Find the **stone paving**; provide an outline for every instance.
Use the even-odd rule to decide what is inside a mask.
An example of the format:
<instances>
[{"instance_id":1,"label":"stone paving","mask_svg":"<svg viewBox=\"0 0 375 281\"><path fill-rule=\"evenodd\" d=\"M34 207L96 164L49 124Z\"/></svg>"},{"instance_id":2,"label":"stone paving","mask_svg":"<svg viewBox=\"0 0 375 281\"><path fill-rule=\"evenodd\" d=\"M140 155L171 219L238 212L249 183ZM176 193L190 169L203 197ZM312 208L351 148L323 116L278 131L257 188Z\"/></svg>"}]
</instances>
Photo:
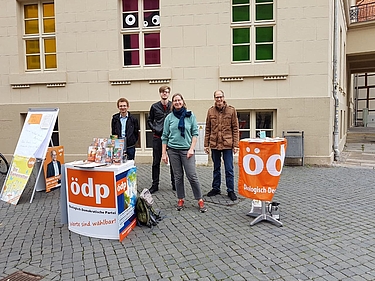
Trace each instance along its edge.
<instances>
[{"instance_id":1,"label":"stone paving","mask_svg":"<svg viewBox=\"0 0 375 281\"><path fill-rule=\"evenodd\" d=\"M162 182L160 191L154 195L156 207L161 210L163 220L153 228L137 227L122 241L91 238L70 232L66 225L60 224L60 189L49 193L37 192L32 203L28 203L33 189L28 185L16 207L0 200L0 280L19 270L44 276L43 280L244 280L317 280L321 281L342 280L375 280L375 229L371 222L374 215L375 179L373 169L359 169L355 166L315 167L284 167L274 201L280 202L282 228L264 221L251 226L252 217L247 216L252 200L241 197L233 204L207 202L208 213L199 213L189 185L187 185L186 208L179 212L175 210L176 198L169 185L169 168L162 164ZM151 185L151 165L138 165L138 192ZM212 167L200 165L197 170L204 194L210 190ZM226 192L222 185L222 193Z\"/></svg>"}]
</instances>

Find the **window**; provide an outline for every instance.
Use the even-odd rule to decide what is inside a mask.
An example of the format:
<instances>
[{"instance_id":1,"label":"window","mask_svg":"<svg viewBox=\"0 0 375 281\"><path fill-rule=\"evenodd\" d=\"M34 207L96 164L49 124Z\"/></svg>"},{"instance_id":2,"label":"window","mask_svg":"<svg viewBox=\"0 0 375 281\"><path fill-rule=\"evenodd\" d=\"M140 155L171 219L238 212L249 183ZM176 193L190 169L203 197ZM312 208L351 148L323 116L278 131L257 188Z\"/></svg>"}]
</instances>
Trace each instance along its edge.
<instances>
[{"instance_id":1,"label":"window","mask_svg":"<svg viewBox=\"0 0 375 281\"><path fill-rule=\"evenodd\" d=\"M146 148L152 148L153 146L153 133L147 122L148 120L149 113L146 113L145 116L145 123L146 133L145 131L146 135Z\"/></svg>"},{"instance_id":2,"label":"window","mask_svg":"<svg viewBox=\"0 0 375 281\"><path fill-rule=\"evenodd\" d=\"M161 61L160 52L160 32L159 9L159 0L122 0L122 27L121 31L123 39L123 66L143 66L160 65Z\"/></svg>"},{"instance_id":3,"label":"window","mask_svg":"<svg viewBox=\"0 0 375 281\"><path fill-rule=\"evenodd\" d=\"M135 145L136 148L140 148L141 146L142 140L142 136L141 132L142 130L140 126L139 137L139 138L136 144ZM132 116L138 120L138 124L141 125L140 122L141 121L140 118L141 115L138 113L132 113Z\"/></svg>"},{"instance_id":4,"label":"window","mask_svg":"<svg viewBox=\"0 0 375 281\"><path fill-rule=\"evenodd\" d=\"M132 115L138 120L140 128L139 133L139 139L137 143L136 144L136 148L138 148L138 151L144 151L147 149L152 149L153 134L147 123L148 117L148 112L134 113L132 111Z\"/></svg>"},{"instance_id":5,"label":"window","mask_svg":"<svg viewBox=\"0 0 375 281\"><path fill-rule=\"evenodd\" d=\"M25 49L25 60L26 70L36 71L51 70L56 70L57 66L56 48L55 25L54 2L38 2L31 4L24 4L23 9L24 33L23 37Z\"/></svg>"},{"instance_id":6,"label":"window","mask_svg":"<svg viewBox=\"0 0 375 281\"><path fill-rule=\"evenodd\" d=\"M59 138L59 131L58 122L58 118L57 116L56 120L53 130L51 138L51 140L53 144L53 146L58 146L60 145ZM52 146L50 141L49 147L50 146Z\"/></svg>"},{"instance_id":7,"label":"window","mask_svg":"<svg viewBox=\"0 0 375 281\"><path fill-rule=\"evenodd\" d=\"M269 61L274 61L274 33L275 25L273 0L232 0L232 62L246 62Z\"/></svg>"},{"instance_id":8,"label":"window","mask_svg":"<svg viewBox=\"0 0 375 281\"><path fill-rule=\"evenodd\" d=\"M264 132L266 137L274 138L274 111L239 111L237 113L239 124L239 131L240 139L249 138L260 138L260 131Z\"/></svg>"}]
</instances>

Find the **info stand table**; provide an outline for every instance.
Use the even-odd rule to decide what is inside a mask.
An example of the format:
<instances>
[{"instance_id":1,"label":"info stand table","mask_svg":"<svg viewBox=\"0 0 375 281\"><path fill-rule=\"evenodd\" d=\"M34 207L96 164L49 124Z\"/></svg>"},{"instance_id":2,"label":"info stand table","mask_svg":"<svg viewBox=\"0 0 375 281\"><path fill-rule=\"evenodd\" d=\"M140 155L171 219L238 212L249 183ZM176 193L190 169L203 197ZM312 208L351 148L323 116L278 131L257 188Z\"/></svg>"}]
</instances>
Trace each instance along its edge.
<instances>
[{"instance_id":1,"label":"info stand table","mask_svg":"<svg viewBox=\"0 0 375 281\"><path fill-rule=\"evenodd\" d=\"M119 239L121 242L135 226L136 222L135 207L137 195L136 174L136 168L133 160L129 160L123 164L106 166L94 167L81 162L73 162L65 164L65 178L68 225L69 230L78 234L91 237L109 239Z\"/></svg>"},{"instance_id":2,"label":"info stand table","mask_svg":"<svg viewBox=\"0 0 375 281\"><path fill-rule=\"evenodd\" d=\"M279 226L283 226L281 222L272 217L266 209L266 201L271 201L276 191L282 169L284 162L287 143L285 138L268 138L258 139L243 139L240 141L239 166L239 179L238 184L239 194L252 199L261 201L261 213L257 214L250 212L249 216L258 216L251 222L251 226L263 220L269 221Z\"/></svg>"}]
</instances>

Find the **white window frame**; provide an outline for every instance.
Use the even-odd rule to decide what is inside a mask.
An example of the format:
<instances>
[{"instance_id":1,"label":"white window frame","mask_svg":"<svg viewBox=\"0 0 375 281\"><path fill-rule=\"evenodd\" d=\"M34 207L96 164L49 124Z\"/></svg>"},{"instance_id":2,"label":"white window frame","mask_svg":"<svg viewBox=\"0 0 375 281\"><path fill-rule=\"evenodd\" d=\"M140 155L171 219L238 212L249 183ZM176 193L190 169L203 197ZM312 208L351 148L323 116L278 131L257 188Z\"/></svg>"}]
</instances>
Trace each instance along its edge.
<instances>
[{"instance_id":1,"label":"white window frame","mask_svg":"<svg viewBox=\"0 0 375 281\"><path fill-rule=\"evenodd\" d=\"M249 132L249 137L252 138L257 138L260 136L257 136L257 131L262 131L271 132L271 137L275 137L276 125L276 110L272 110L267 109L263 110L237 110L237 114L244 113L250 114L249 115L249 122L250 128L240 129L242 128L239 129L240 135L241 137L241 132ZM256 128L256 114L261 112L268 112L272 113L272 127L269 129L264 129Z\"/></svg>"},{"instance_id":2,"label":"white window frame","mask_svg":"<svg viewBox=\"0 0 375 281\"><path fill-rule=\"evenodd\" d=\"M122 56L122 68L137 68L161 66L161 37L160 40L160 48L152 48L154 49L158 49L160 53L160 64L151 64L145 65L145 51L146 51L144 40L144 35L151 33L159 33L159 37L161 34L160 29L160 25L152 27L143 27L144 17L143 0L138 0L138 27L134 28L123 28L123 12L122 1L121 4L121 29L120 34L121 32ZM125 65L124 60L124 53L126 49L124 47L124 38L123 40L125 34L138 34L139 46L139 65ZM159 1L159 16L160 14L160 0ZM153 50L150 48L146 49L149 50Z\"/></svg>"},{"instance_id":3,"label":"white window frame","mask_svg":"<svg viewBox=\"0 0 375 281\"><path fill-rule=\"evenodd\" d=\"M250 20L242 22L231 22L231 64L250 63L252 64L262 62L275 62L276 46L275 44L276 40L276 0L273 0L273 20L268 20L256 21L256 8L255 10L256 5L260 5L260 3L256 4L254 0L250 0ZM233 29L238 28L246 28L250 29L250 43L249 41L250 49L250 57L248 61L233 61ZM264 43L256 43L256 27L273 27L273 39L272 43L273 47L273 51L272 60L256 60L256 46ZM231 19L233 19L232 11L233 4L231 4Z\"/></svg>"},{"instance_id":4,"label":"white window frame","mask_svg":"<svg viewBox=\"0 0 375 281\"><path fill-rule=\"evenodd\" d=\"M147 145L147 141L146 136L147 136L147 132L152 132L151 130L147 129L147 117L149 113L148 111L139 111L135 112L132 112L132 115L137 115L137 117L139 124L140 129L139 130L139 135L140 143L139 141L140 147L136 147L136 150L139 152L148 152L152 150L152 143L150 147L145 146ZM139 115L139 119L138 117Z\"/></svg>"},{"instance_id":5,"label":"white window frame","mask_svg":"<svg viewBox=\"0 0 375 281\"><path fill-rule=\"evenodd\" d=\"M46 68L45 63L45 55L46 55L44 43L44 39L54 38L56 43L56 32L50 33L43 33L43 4L49 3L53 3L55 5L54 0L46 0L44 1L38 0L36 1L29 2L21 4L22 14L22 25L23 37L22 35L23 46L24 64L26 72L45 72L56 71L58 67L54 68ZM30 39L38 39L39 43L40 69L27 69L26 41ZM26 34L25 27L25 20L26 22L24 11L24 6L28 5L38 5L38 28L39 34ZM49 54L56 54L56 65L57 63L57 52L53 53L47 53Z\"/></svg>"}]
</instances>

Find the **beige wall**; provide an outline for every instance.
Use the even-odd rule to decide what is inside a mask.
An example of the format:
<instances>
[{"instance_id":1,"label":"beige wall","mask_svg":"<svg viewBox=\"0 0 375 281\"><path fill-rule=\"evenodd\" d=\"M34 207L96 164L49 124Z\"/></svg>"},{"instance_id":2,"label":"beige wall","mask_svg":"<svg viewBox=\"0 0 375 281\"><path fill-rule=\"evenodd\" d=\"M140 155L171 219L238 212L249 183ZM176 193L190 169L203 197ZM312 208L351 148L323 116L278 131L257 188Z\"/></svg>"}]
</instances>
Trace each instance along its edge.
<instances>
[{"instance_id":1,"label":"beige wall","mask_svg":"<svg viewBox=\"0 0 375 281\"><path fill-rule=\"evenodd\" d=\"M157 88L164 83L172 87L172 93L181 92L200 123L204 121L207 108L213 103L212 96L214 90L219 88L225 91L227 100L239 110L267 109L276 110L276 135L281 136L283 130L305 130L305 163L328 164L332 162L332 135L334 115L332 93L332 80L333 4L328 1L275 1L276 11L276 25L275 62L267 63L232 65L231 57L230 1L161 0L161 27L162 67L127 69L122 68L122 60L120 28L120 1L91 0L87 1L55 0L58 71L51 73L24 73L20 10L17 1L0 0L0 4L7 8L0 11L0 129L5 133L0 138L5 145L0 149L11 157L21 129L20 113L25 113L29 107L59 107L60 144L64 145L68 160L85 157L88 144L94 136L108 136L111 115L116 112L116 101L120 96L130 99L130 111L147 113L151 104L158 99ZM137 161L150 161L151 149L137 151ZM346 110L345 93L340 93L340 109ZM129 81L131 85L111 85L115 82L119 83ZM11 88L25 84L30 88ZM47 87L48 82L56 87ZM233 78L238 80L222 82ZM269 76L277 79L266 80ZM339 140L342 148L344 140Z\"/></svg>"},{"instance_id":2,"label":"beige wall","mask_svg":"<svg viewBox=\"0 0 375 281\"><path fill-rule=\"evenodd\" d=\"M375 40L374 32L375 22L360 24L357 28L349 30L348 35L347 34L348 38L348 45L347 54L349 55L361 53L372 53L374 52Z\"/></svg>"},{"instance_id":3,"label":"beige wall","mask_svg":"<svg viewBox=\"0 0 375 281\"><path fill-rule=\"evenodd\" d=\"M279 99L277 105L269 99L264 99L255 101L250 99L234 100L227 101L239 110L249 108L243 105L256 105L250 108L269 109L275 109L277 112L277 127L275 131L275 136L282 136L282 131L299 130L311 122L312 126L308 129L304 130L309 135L308 139L305 135L305 154L307 163L324 164L329 163L331 156L331 152L329 148L325 143L332 140L328 137L323 138L322 134L329 136L330 126L326 125L329 117L330 98L313 98L309 99L299 99L293 100L293 106L290 99ZM86 157L87 148L94 136L101 137L107 137L110 133L110 125L111 115L116 113L116 108L115 103L97 102L95 103L43 104L43 107L59 107L59 122L60 144L65 146L65 156L67 161L78 160ZM3 144L2 149L10 158L14 150L22 127L22 119L19 113L27 113L28 108L41 107L39 104L25 104L23 105L14 105L2 106L0 117L2 129L7 134L0 136L0 140ZM188 108L193 110L197 116L198 122L204 122L207 108L211 105L211 101L207 101L187 100ZM151 149L137 149L136 159L140 162L150 162ZM138 107L137 103L131 103L130 111Z\"/></svg>"}]
</instances>

